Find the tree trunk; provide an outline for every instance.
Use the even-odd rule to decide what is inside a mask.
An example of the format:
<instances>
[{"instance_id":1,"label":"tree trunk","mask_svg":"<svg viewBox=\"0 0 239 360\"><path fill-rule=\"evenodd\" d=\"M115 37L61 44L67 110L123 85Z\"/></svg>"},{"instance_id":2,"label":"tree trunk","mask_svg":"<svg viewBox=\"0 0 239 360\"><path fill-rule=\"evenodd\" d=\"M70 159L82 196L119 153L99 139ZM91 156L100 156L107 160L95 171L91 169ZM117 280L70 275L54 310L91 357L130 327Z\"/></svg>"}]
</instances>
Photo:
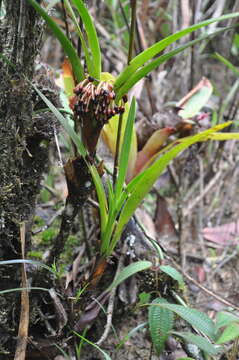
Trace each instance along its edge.
<instances>
[{"instance_id":1,"label":"tree trunk","mask_svg":"<svg viewBox=\"0 0 239 360\"><path fill-rule=\"evenodd\" d=\"M29 249L31 240L29 223L31 223L35 205L36 197L39 191L41 177L47 163L48 151L47 147L42 145L42 140L49 140L53 133L52 126L40 117L33 119L33 105L37 100L30 82L33 78L35 58L39 50L42 30L42 22L33 9L26 0L0 0L0 95L0 236L0 260L5 260L21 258L20 227L24 222L29 229L26 233L26 242L25 253ZM0 359L6 359L14 358L9 354L15 351L20 311L20 292L10 292L0 296ZM0 266L0 276L1 290L21 287L21 267L18 263L13 265Z\"/></svg>"}]
</instances>

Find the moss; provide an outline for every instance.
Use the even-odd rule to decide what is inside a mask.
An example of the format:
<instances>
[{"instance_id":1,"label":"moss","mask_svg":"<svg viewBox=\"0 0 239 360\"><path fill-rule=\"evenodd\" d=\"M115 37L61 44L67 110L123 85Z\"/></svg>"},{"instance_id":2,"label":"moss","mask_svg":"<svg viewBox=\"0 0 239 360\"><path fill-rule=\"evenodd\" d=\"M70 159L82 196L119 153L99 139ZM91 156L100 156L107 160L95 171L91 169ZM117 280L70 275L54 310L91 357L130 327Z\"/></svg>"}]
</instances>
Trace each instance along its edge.
<instances>
[{"instance_id":1,"label":"moss","mask_svg":"<svg viewBox=\"0 0 239 360\"><path fill-rule=\"evenodd\" d=\"M43 245L44 244L51 244L51 243L55 237L57 233L57 230L53 228L50 228L48 229L43 232L41 237Z\"/></svg>"},{"instance_id":2,"label":"moss","mask_svg":"<svg viewBox=\"0 0 239 360\"><path fill-rule=\"evenodd\" d=\"M43 252L39 251L29 251L27 255L27 257L30 257L35 259L42 260L43 254Z\"/></svg>"}]
</instances>

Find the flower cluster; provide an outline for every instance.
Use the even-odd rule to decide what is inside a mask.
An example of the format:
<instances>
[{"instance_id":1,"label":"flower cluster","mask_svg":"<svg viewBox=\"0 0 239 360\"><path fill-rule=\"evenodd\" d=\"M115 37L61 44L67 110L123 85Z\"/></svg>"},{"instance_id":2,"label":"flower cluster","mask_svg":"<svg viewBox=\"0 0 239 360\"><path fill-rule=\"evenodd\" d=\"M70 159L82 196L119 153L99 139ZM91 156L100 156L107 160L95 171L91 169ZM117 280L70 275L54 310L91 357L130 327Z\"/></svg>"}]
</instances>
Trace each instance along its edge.
<instances>
[{"instance_id":1,"label":"flower cluster","mask_svg":"<svg viewBox=\"0 0 239 360\"><path fill-rule=\"evenodd\" d=\"M117 106L115 103L115 95L112 84L105 81L102 81L95 85L95 79L89 76L77 85L74 90L75 95L71 102L71 107L74 112L75 117L80 119L85 116L95 118L98 123L102 126L107 123L110 118L117 114L123 113L125 109L124 106Z\"/></svg>"}]
</instances>

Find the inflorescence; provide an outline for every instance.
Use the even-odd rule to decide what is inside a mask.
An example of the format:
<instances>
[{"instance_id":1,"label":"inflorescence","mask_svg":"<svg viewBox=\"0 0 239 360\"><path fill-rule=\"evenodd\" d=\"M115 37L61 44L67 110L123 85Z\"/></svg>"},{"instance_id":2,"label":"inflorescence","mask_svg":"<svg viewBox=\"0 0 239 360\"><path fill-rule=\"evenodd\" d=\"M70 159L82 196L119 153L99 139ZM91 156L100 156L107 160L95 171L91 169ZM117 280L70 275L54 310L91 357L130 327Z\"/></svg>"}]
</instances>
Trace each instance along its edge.
<instances>
[{"instance_id":1,"label":"inflorescence","mask_svg":"<svg viewBox=\"0 0 239 360\"><path fill-rule=\"evenodd\" d=\"M96 119L102 125L108 122L109 119L115 115L123 113L125 110L124 106L117 106L115 103L115 94L113 90L113 85L105 81L102 81L95 85L95 79L89 76L77 85L74 90L75 95L71 102L71 108L73 109L75 116L81 118L87 115L87 117L90 115ZM124 98L123 101L126 102L128 98Z\"/></svg>"}]
</instances>

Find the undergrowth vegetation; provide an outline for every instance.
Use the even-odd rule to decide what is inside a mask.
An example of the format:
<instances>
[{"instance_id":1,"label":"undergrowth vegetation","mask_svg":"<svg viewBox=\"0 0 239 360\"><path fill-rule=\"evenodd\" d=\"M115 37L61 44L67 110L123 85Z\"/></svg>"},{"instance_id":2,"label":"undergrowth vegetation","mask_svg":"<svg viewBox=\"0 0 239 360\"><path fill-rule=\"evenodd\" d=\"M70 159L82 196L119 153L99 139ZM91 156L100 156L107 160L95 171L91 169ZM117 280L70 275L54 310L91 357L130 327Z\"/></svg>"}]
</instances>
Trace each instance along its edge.
<instances>
[{"instance_id":1,"label":"undergrowth vegetation","mask_svg":"<svg viewBox=\"0 0 239 360\"><path fill-rule=\"evenodd\" d=\"M74 340L75 356L80 359L86 343L98 350L105 359L111 359L103 345L112 327L112 314L117 288L139 273L153 279L152 283L146 278L147 287L140 290L135 311L149 310L144 323L139 324L122 339L118 339L114 349L117 359L117 352L137 331L149 330L154 352L158 356L164 353L168 341L173 337L184 351L185 359L221 358L225 354L230 359L237 359L232 350L239 338L239 316L231 311L219 311L212 320L206 312L195 310L187 299L187 286L180 267L160 242L149 236L134 214L157 182L164 177L170 164L186 150L192 154L196 146L204 146L205 158L213 157L213 141L224 144L226 140L238 140L237 122L223 120L223 112L213 112L212 120L205 126L199 122L208 117L204 110L214 91L213 83L205 76L176 104L169 104L173 110L171 116L177 116L177 122L166 123L150 132L142 145L136 132L138 112L135 87L161 65L177 57L182 52L199 44L209 43L213 39L219 39L234 25L226 26L227 20L237 18L239 14L235 12L207 19L170 34L169 27L170 14L162 11L159 15L164 19L163 38L134 55L137 42L137 1L120 2L121 14L116 1L106 1L107 10L112 16L110 27L115 34L113 39L127 58L127 64L121 65L121 70L117 73L104 72L100 42L95 25L95 21L83 0L50 1L47 8L33 0L27 0L44 20L61 45L65 55L61 78L64 89L62 93L62 108L57 108L47 96L32 82L34 90L45 105L42 111L51 110L64 130L64 139L61 134L58 146L60 155L64 153L64 170L67 186L65 205L59 194L54 193L54 176L48 175L41 197L42 203L49 202L52 193L60 198L54 210L57 214L46 226L40 215L36 218L33 230L36 245L27 255L35 260L21 260L33 266L45 266L55 277L63 298L71 309L71 321L65 322L59 332L66 331ZM89 243L84 225L80 230L83 234L81 245L75 231L76 221L89 215L83 211L90 206L95 222L92 226L96 241ZM90 329L102 310L107 313L107 324L98 343L92 339ZM139 247L138 232L146 241L148 250L141 256L134 255L126 262L127 254ZM238 76L239 70L221 54L215 53L214 60L222 63L232 72ZM64 17L63 23L52 16L53 6L59 5ZM60 342L56 347L66 358L73 359L72 355ZM64 266L73 262L68 270L65 287L61 287L65 275ZM122 40L117 39L117 34L124 28L125 20L129 23L126 31L122 31ZM230 99L234 96L238 88L238 78L231 90ZM215 27L213 33L205 30L210 24L224 24ZM78 262L70 257L78 245ZM86 274L77 279L79 266ZM109 152L110 161L104 160L104 151ZM97 146L99 142L104 150L99 154ZM86 260L82 261L83 253L87 253ZM108 300L109 305L106 312L104 306ZM61 223L55 218L61 215ZM87 268L87 263L91 263L91 269ZM188 40L190 34L197 33ZM229 104L224 101L224 109ZM184 43L177 41L186 38ZM181 184L175 180L176 186Z\"/></svg>"}]
</instances>

